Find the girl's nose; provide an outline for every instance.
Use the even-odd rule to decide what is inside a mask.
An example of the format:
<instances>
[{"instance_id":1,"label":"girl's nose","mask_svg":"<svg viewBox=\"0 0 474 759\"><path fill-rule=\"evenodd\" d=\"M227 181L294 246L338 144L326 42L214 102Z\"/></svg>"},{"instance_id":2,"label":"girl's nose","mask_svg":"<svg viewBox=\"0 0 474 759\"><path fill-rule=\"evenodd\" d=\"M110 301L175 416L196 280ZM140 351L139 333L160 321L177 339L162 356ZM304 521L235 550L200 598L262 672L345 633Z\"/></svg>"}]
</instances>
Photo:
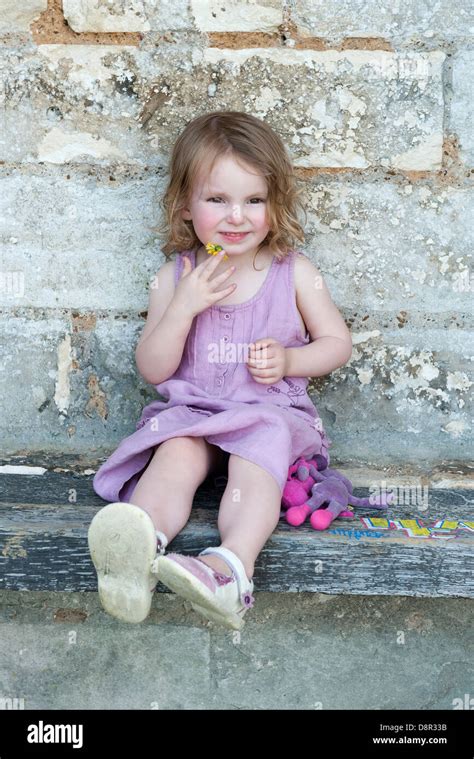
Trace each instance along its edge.
<instances>
[{"instance_id":1,"label":"girl's nose","mask_svg":"<svg viewBox=\"0 0 474 759\"><path fill-rule=\"evenodd\" d=\"M236 204L232 206L231 211L231 215L232 219L240 219L242 214L241 213L241 209L239 204Z\"/></svg>"}]
</instances>

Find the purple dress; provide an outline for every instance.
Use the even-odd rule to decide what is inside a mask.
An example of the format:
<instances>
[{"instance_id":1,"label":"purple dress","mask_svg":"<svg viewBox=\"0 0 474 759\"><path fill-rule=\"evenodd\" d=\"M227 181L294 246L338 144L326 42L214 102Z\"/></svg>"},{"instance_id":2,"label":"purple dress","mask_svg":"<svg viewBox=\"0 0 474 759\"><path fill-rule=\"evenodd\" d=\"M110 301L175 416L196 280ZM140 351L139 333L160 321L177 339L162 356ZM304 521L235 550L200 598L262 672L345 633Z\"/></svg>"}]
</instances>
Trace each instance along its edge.
<instances>
[{"instance_id":1,"label":"purple dress","mask_svg":"<svg viewBox=\"0 0 474 759\"><path fill-rule=\"evenodd\" d=\"M321 453L330 461L328 448L332 441L328 439L317 410L307 393L309 378L285 377L274 385L262 384L255 381L245 365L248 344L261 338L272 337L286 347L298 347L310 343L310 336L301 334L295 296L294 273L295 258L302 253L291 251L281 263L274 258L262 286L252 298L241 304L211 306L194 318L184 348L180 366L170 378L154 387L166 401L155 400L144 408L135 432L122 440L118 447L96 472L93 482L94 491L107 502L129 501L140 477L149 463L157 445L170 438L181 436L198 436L219 447L229 455L236 454L257 464L274 476L282 493L288 476L288 468L301 456L308 457ZM175 286L181 274L185 253L195 268L196 250L179 252L176 259Z\"/></svg>"}]
</instances>

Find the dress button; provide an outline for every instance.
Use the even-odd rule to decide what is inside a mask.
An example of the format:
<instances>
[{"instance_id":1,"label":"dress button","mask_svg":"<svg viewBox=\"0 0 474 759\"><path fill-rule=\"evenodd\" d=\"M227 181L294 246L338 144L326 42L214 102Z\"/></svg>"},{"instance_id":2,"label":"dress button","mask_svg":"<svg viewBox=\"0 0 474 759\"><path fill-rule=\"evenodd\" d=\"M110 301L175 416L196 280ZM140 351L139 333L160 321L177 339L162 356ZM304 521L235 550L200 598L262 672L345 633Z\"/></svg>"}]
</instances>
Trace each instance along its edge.
<instances>
[{"instance_id":1,"label":"dress button","mask_svg":"<svg viewBox=\"0 0 474 759\"><path fill-rule=\"evenodd\" d=\"M229 337L227 336L223 336L224 343L225 341L226 343L229 339Z\"/></svg>"},{"instance_id":2,"label":"dress button","mask_svg":"<svg viewBox=\"0 0 474 759\"><path fill-rule=\"evenodd\" d=\"M228 313L225 313L224 316L225 319L230 319L231 317L232 316Z\"/></svg>"},{"instance_id":3,"label":"dress button","mask_svg":"<svg viewBox=\"0 0 474 759\"><path fill-rule=\"evenodd\" d=\"M217 379L217 383L219 386L222 385L222 380L223 379L219 378Z\"/></svg>"}]
</instances>

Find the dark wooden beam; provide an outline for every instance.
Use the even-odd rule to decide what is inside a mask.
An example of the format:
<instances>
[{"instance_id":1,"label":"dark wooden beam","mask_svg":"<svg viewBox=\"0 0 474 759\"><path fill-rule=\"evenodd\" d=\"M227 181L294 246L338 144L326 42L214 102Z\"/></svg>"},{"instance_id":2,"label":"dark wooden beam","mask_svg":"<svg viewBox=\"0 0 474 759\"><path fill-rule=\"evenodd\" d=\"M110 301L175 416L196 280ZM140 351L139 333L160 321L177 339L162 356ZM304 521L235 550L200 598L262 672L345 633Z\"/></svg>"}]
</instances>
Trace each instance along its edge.
<instances>
[{"instance_id":1,"label":"dark wooden beam","mask_svg":"<svg viewBox=\"0 0 474 759\"><path fill-rule=\"evenodd\" d=\"M357 509L355 520L337 519L327 531L317 532L307 524L297 529L290 526L282 519L257 560L254 578L256 591L293 592L303 591L338 594L474 597L474 534L464 529L445 533L446 537L430 538L409 537L401 530L367 530L359 517L378 517L386 514L368 509ZM97 579L87 546L87 531L94 514L107 503L93 492L92 477L68 472L48 471L41 475L0 474L0 589L56 591L97 591ZM185 528L166 550L194 554L207 546L220 544L217 526L218 505L225 486L225 478L210 477L197 489L191 518ZM429 492L429 508L421 513L408 506L392 506L387 513L391 519L419 518L429 527L438 519L473 520L472 490L447 490L431 488ZM367 497L368 489L354 488L354 494ZM158 582L157 592L170 592Z\"/></svg>"}]
</instances>

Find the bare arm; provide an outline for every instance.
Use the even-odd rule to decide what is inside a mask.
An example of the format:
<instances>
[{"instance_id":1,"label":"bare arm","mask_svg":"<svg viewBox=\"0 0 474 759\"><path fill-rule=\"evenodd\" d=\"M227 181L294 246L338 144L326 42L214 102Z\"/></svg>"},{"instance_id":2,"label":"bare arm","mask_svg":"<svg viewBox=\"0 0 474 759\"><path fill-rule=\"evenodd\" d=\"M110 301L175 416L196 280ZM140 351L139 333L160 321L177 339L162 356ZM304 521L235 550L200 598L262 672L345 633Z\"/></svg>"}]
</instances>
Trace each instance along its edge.
<instances>
[{"instance_id":1,"label":"bare arm","mask_svg":"<svg viewBox=\"0 0 474 759\"><path fill-rule=\"evenodd\" d=\"M173 301L174 289L174 270L175 262L167 262L160 269L150 290L148 314L147 321L135 351L136 365L142 377L151 384L158 384L165 381L174 374L181 361L186 340L192 325L193 318Z\"/></svg>"},{"instance_id":2,"label":"bare arm","mask_svg":"<svg viewBox=\"0 0 474 759\"><path fill-rule=\"evenodd\" d=\"M233 283L221 290L216 289L227 280L235 267L230 267L211 280L210 276L214 273L224 253L224 250L220 254L201 263L193 269L188 257L184 257L184 264L180 279L175 287L174 280L175 270L173 262L168 262L160 269L150 290L148 318L135 352L137 366L144 379L151 384L159 384L172 376L180 364L186 340L192 325L194 317L221 300L235 290L237 284Z\"/></svg>"},{"instance_id":3,"label":"bare arm","mask_svg":"<svg viewBox=\"0 0 474 759\"><path fill-rule=\"evenodd\" d=\"M327 374L347 363L352 355L352 337L342 315L334 303L321 273L306 256L299 256L295 262L295 279L297 306L313 341L308 345L287 349L288 369L288 376L305 377L319 377Z\"/></svg>"},{"instance_id":4,"label":"bare arm","mask_svg":"<svg viewBox=\"0 0 474 759\"><path fill-rule=\"evenodd\" d=\"M323 336L307 345L294 348L286 348L287 366L287 377L318 377L326 375L347 363L352 356L352 344L348 341L335 336Z\"/></svg>"}]
</instances>

